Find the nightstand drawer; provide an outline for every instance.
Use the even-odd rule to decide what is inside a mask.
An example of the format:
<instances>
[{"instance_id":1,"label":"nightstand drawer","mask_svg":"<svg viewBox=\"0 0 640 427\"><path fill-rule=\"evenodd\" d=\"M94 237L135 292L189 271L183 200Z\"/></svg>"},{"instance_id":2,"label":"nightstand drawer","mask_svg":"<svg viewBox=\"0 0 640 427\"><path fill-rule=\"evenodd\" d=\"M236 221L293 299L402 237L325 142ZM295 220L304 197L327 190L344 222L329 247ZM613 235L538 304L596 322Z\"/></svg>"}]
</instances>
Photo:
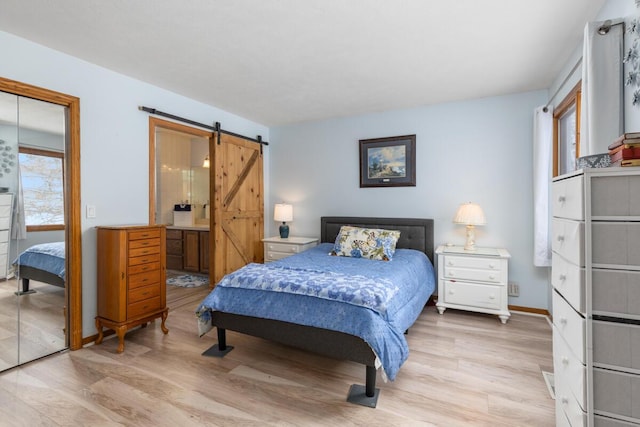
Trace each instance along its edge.
<instances>
[{"instance_id":1,"label":"nightstand drawer","mask_svg":"<svg viewBox=\"0 0 640 427\"><path fill-rule=\"evenodd\" d=\"M501 272L497 271L461 268L454 268L446 267L444 273L444 278L450 279L469 280L474 281L493 282L498 283L502 282Z\"/></svg>"},{"instance_id":2,"label":"nightstand drawer","mask_svg":"<svg viewBox=\"0 0 640 427\"><path fill-rule=\"evenodd\" d=\"M265 253L265 261L273 261L285 258L291 255L291 253L286 253L269 251Z\"/></svg>"},{"instance_id":3,"label":"nightstand drawer","mask_svg":"<svg viewBox=\"0 0 640 427\"><path fill-rule=\"evenodd\" d=\"M289 255L297 253L301 251L301 247L300 245L281 243L266 243L266 249L270 252L280 252Z\"/></svg>"},{"instance_id":4,"label":"nightstand drawer","mask_svg":"<svg viewBox=\"0 0 640 427\"><path fill-rule=\"evenodd\" d=\"M485 257L462 257L447 255L444 260L445 267L469 268L476 269L497 270L499 271L501 267L501 263L499 258L494 259Z\"/></svg>"},{"instance_id":5,"label":"nightstand drawer","mask_svg":"<svg viewBox=\"0 0 640 427\"><path fill-rule=\"evenodd\" d=\"M444 295L438 297L443 297L445 303L474 307L478 307L498 310L501 306L502 287L491 285L487 285L454 281L448 280L444 280Z\"/></svg>"}]
</instances>

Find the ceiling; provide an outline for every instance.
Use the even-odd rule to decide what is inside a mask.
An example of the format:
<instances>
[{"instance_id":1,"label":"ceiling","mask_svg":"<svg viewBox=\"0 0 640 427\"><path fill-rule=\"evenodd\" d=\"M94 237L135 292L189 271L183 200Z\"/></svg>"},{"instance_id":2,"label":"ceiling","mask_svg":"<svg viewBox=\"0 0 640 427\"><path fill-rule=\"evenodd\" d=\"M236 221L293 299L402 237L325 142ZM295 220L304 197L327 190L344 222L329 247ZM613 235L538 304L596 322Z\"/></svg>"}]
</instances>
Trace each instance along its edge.
<instances>
[{"instance_id":1,"label":"ceiling","mask_svg":"<svg viewBox=\"0 0 640 427\"><path fill-rule=\"evenodd\" d=\"M457 0L453 1L413 0L134 0L1 0L0 25L1 30L269 126L330 118L549 88L580 43L585 22L593 20L606 0Z\"/></svg>"}]
</instances>

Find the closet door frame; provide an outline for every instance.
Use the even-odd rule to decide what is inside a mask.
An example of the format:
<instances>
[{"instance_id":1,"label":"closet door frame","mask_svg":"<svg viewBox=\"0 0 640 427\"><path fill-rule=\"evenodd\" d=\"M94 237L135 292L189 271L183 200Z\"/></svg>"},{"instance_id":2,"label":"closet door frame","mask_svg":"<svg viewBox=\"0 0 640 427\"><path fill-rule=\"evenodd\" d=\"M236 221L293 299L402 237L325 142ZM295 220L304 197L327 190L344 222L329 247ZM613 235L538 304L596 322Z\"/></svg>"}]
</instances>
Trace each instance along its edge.
<instances>
[{"instance_id":1,"label":"closet door frame","mask_svg":"<svg viewBox=\"0 0 640 427\"><path fill-rule=\"evenodd\" d=\"M82 259L80 185L80 99L73 96L27 84L0 77L0 91L10 93L67 107L69 119L66 130L68 134L67 143L65 150L65 195L67 203L65 203L66 279L66 290L69 349L74 350L80 349L84 345L82 334ZM86 343L93 341L92 337L88 337Z\"/></svg>"}]
</instances>

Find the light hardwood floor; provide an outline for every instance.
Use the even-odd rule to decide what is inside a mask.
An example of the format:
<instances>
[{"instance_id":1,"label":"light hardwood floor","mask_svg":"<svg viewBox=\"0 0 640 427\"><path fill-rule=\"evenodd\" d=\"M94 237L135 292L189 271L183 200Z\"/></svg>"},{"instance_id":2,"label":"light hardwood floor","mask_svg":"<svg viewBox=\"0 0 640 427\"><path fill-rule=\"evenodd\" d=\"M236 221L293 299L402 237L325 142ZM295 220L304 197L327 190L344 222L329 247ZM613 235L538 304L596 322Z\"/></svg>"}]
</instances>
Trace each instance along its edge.
<instances>
[{"instance_id":1,"label":"light hardwood floor","mask_svg":"<svg viewBox=\"0 0 640 427\"><path fill-rule=\"evenodd\" d=\"M319 425L342 426L357 425L380 426L554 426L554 401L550 398L541 371L552 371L551 328L544 317L514 313L505 326L494 316L449 310L440 316L433 307L427 307L407 336L411 353L394 382L385 383L377 376L381 393L376 410L353 405L344 401L351 383L363 384L365 369L361 365L321 357L255 338L228 332L228 344L236 347L223 359L205 357L200 354L216 342L215 331L198 338L194 310L208 291L204 288L180 289L168 287L168 336L162 333L158 322L126 334L124 354L116 354L117 338L109 337L99 346L90 345L78 351L61 353L0 374L0 425L175 426L219 425L224 426L306 426Z\"/></svg>"}]
</instances>

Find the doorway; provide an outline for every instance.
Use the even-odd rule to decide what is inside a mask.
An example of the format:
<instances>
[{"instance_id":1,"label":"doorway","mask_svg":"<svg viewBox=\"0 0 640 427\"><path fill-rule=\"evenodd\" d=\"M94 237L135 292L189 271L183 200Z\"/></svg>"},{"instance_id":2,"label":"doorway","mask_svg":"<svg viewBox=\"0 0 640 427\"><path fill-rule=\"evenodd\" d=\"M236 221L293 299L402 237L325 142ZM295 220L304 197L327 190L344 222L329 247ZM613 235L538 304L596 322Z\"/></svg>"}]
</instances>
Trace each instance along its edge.
<instances>
[{"instance_id":1,"label":"doorway","mask_svg":"<svg viewBox=\"0 0 640 427\"><path fill-rule=\"evenodd\" d=\"M79 98L6 79L0 77L0 94L2 98L2 115L0 122L5 147L0 155L6 162L2 172L3 199L10 199L10 227L6 259L0 258L0 266L7 262L7 273L3 283L13 288L7 295L15 314L15 319L3 318L5 325L15 325L10 331L15 334L15 338L8 337L2 344L4 360L13 361L0 366L0 370L7 369L67 348L77 349L82 347L81 257L79 153ZM32 276L21 268L24 264L16 257L26 249L42 242L48 243L53 240L63 242L62 259L63 280L41 276ZM44 178L31 175L20 181L20 170L28 175L30 171L58 174L60 179L45 180L53 186L47 194L57 193L60 199L57 208L46 209L48 215L30 215L20 208L25 200L23 195L29 193L29 184L33 190L33 181ZM21 276L30 277L28 284L23 283ZM32 161L38 164L30 169L27 163Z\"/></svg>"}]
</instances>

